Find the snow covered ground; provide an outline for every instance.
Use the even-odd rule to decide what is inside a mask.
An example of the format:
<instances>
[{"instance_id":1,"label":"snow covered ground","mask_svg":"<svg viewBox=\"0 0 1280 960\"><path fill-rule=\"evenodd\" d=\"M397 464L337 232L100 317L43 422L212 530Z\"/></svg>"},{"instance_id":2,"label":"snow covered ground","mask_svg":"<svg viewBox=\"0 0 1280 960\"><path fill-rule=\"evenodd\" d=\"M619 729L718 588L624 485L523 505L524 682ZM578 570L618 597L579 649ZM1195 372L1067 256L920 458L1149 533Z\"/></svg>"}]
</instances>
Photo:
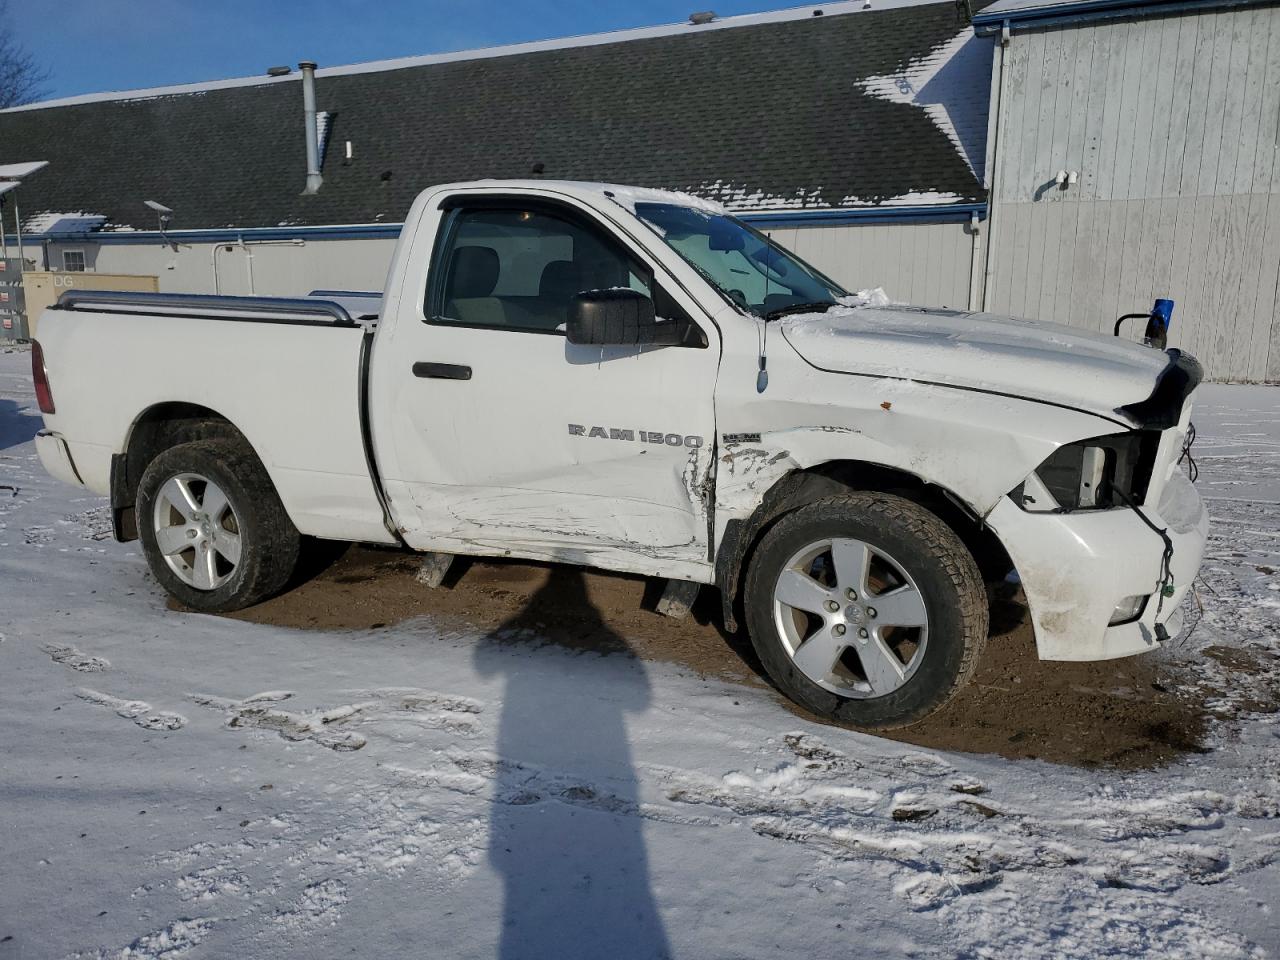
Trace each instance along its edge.
<instances>
[{"instance_id":1,"label":"snow covered ground","mask_svg":"<svg viewBox=\"0 0 1280 960\"><path fill-rule=\"evenodd\" d=\"M134 545L114 544L104 501L48 479L29 442L38 426L25 353L0 356L0 960L21 957L661 957L1260 957L1280 953L1280 722L1228 693L1208 750L1162 769L1123 773L962 754L944 754L800 720L767 690L703 679L678 666L531 644L524 628L461 630L422 619L366 632L300 631L169 611ZM1206 386L1199 394L1201 489L1213 499L1214 537L1205 576L1203 620L1192 639L1166 655L1194 662L1207 688L1252 690L1275 680L1280 577L1280 389ZM1209 647L1251 654L1249 676L1233 684L1233 656L1202 656Z\"/></svg>"}]
</instances>

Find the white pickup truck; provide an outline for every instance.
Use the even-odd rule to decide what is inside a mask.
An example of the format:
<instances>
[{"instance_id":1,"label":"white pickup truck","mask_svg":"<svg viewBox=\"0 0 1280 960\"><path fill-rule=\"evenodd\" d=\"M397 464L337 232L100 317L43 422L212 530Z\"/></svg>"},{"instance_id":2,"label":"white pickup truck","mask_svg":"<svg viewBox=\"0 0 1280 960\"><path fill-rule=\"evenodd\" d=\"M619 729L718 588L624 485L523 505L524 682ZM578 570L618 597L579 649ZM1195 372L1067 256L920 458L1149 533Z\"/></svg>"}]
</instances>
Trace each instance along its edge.
<instances>
[{"instance_id":1,"label":"white pickup truck","mask_svg":"<svg viewBox=\"0 0 1280 960\"><path fill-rule=\"evenodd\" d=\"M1042 659L1107 659L1151 650L1181 629L1179 606L1202 561L1207 514L1179 464L1187 442L1191 393L1202 377L1193 357L1062 327L974 313L878 305L848 292L719 207L684 195L593 183L490 181L431 187L411 207L382 294L315 294L298 300L70 291L41 318L32 364L45 426L36 443L52 475L110 497L118 539L140 539L154 576L180 602L199 611L227 611L258 602L285 587L305 537L404 545L416 551L556 561L719 587L728 628L744 621L763 665L781 690L812 712L873 729L912 723L945 703L971 674L988 633L988 582L1014 572L1024 591Z\"/></svg>"}]
</instances>

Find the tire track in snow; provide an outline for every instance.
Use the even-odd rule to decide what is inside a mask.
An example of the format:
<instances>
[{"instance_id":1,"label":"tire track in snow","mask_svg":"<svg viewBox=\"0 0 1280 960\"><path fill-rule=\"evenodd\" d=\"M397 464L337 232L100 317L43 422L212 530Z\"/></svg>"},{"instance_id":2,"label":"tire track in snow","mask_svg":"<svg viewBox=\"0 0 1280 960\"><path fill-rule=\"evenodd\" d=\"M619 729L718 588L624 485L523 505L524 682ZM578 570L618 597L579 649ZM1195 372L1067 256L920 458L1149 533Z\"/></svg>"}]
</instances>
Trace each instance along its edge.
<instances>
[{"instance_id":1,"label":"tire track in snow","mask_svg":"<svg viewBox=\"0 0 1280 960\"><path fill-rule=\"evenodd\" d=\"M296 713L271 705L293 698L289 691L268 691L239 700L200 693L187 694L195 703L226 713L228 727L272 730L286 740L297 741L309 740L335 751L346 752L358 750L366 745L367 737L349 727L374 724L384 726L394 735L394 724L406 724L413 728L441 729L465 736L475 735L481 729L477 717L483 706L474 700L412 688L381 688L376 690L356 692L360 699L331 708Z\"/></svg>"},{"instance_id":2,"label":"tire track in snow","mask_svg":"<svg viewBox=\"0 0 1280 960\"><path fill-rule=\"evenodd\" d=\"M120 717L131 720L137 725L145 729L175 731L185 726L187 722L186 717L173 712L154 709L148 702L140 700L125 700L87 688L81 688L76 691L77 697L90 703L105 707L113 711Z\"/></svg>"},{"instance_id":3,"label":"tire track in snow","mask_svg":"<svg viewBox=\"0 0 1280 960\"><path fill-rule=\"evenodd\" d=\"M335 751L355 751L365 746L367 740L358 733L336 729L329 729L329 725L350 717L350 707L344 707L304 714L295 713L270 706L270 703L289 698L293 694L285 693L259 694L239 701L210 695L193 693L187 695L198 704L227 714L226 725L232 728L264 729L275 732L284 739L294 741L309 740Z\"/></svg>"},{"instance_id":4,"label":"tire track in snow","mask_svg":"<svg viewBox=\"0 0 1280 960\"><path fill-rule=\"evenodd\" d=\"M590 778L506 760L487 750L468 750L456 742L426 750L436 761L423 769L380 763L377 776L341 799L323 796L243 824L244 833L232 842L197 844L158 861L181 874L167 885L201 900L234 894L237 903L252 904L240 919L257 924L256 939L305 938L339 921L355 878L395 876L409 870L449 886L472 874L484 857L488 821L467 801L443 802L439 790L508 805L565 803L598 813L706 828L745 826L761 837L807 850L812 856L813 871L801 879L817 888L868 881L862 863L888 868L886 893L913 910L935 916L949 943L984 945L961 956L1030 955L1075 958L1146 956L1256 958L1259 953L1245 939L1192 908L1172 909L1170 898L1183 886L1212 884L1267 865L1280 856L1280 833L1271 854L1237 860L1232 854L1227 815L1265 817L1274 809L1262 794L1235 798L1207 790L1129 796L1110 787L1062 805L1059 816L1032 815L942 758L925 752L854 758L810 734L795 732L764 751L777 762L717 776L678 767L640 766L641 781L659 786L664 802L637 802ZM480 705L431 693L382 690L379 697L345 705L340 723L401 724L407 696L422 710L475 719ZM289 698L281 691L225 703L260 707ZM1064 915L1071 917L1072 933L1044 939ZM901 811L924 811L924 819L902 818ZM276 906L284 886L288 907ZM333 715L332 710L292 717Z\"/></svg>"},{"instance_id":5,"label":"tire track in snow","mask_svg":"<svg viewBox=\"0 0 1280 960\"><path fill-rule=\"evenodd\" d=\"M80 672L99 672L109 669L111 665L109 661L104 658L85 654L72 645L62 645L50 643L41 644L41 650L50 656L53 661Z\"/></svg>"},{"instance_id":6,"label":"tire track in snow","mask_svg":"<svg viewBox=\"0 0 1280 960\"><path fill-rule=\"evenodd\" d=\"M818 873L812 883L845 882L850 864L877 861L893 869L892 892L913 910L933 913L956 936L948 941L983 945L963 956L1143 957L1254 958L1262 955L1250 942L1192 908L1170 908L1168 897L1185 885L1215 884L1280 860L1280 834L1274 856L1233 859L1228 842L1208 842L1227 826L1223 815L1266 817L1273 810L1264 796L1234 798L1201 789L1162 797L1088 796L1070 804L1061 819L1038 818L991 797L982 781L956 774L945 761L924 753L857 761L808 734L788 734L782 741L791 756L772 769L714 777L670 768L653 769L670 801L724 811L725 823L744 822L758 835L806 848L815 854ZM1078 925L1070 934L1031 946L1060 920L1063 897L1080 903L1067 913ZM1048 913L1041 926L1028 916L1027 903ZM898 816L905 810L925 812L921 819Z\"/></svg>"},{"instance_id":7,"label":"tire track in snow","mask_svg":"<svg viewBox=\"0 0 1280 960\"><path fill-rule=\"evenodd\" d=\"M264 956L280 949L281 943L304 940L339 922L353 885L367 886L367 879L400 877L412 870L414 883L453 886L480 868L487 838L487 823L464 809L439 804L439 796L401 795L376 784L363 784L337 798L332 794L299 797L275 790L271 798L289 809L242 822L236 838L220 842L203 841L154 857L153 865L173 872L170 876L137 888L132 896L152 912L194 901L217 907L220 916L247 932L248 939L266 946Z\"/></svg>"},{"instance_id":8,"label":"tire track in snow","mask_svg":"<svg viewBox=\"0 0 1280 960\"><path fill-rule=\"evenodd\" d=\"M67 960L175 960L200 944L214 925L215 920L204 918L191 919L183 918L171 922L164 927L138 938L126 946L115 949L100 949L72 954Z\"/></svg>"},{"instance_id":9,"label":"tire track in snow","mask_svg":"<svg viewBox=\"0 0 1280 960\"><path fill-rule=\"evenodd\" d=\"M274 914L271 918L272 923L296 931L337 924L341 907L348 903L347 885L340 880L328 879L309 884L302 893L289 907Z\"/></svg>"}]
</instances>

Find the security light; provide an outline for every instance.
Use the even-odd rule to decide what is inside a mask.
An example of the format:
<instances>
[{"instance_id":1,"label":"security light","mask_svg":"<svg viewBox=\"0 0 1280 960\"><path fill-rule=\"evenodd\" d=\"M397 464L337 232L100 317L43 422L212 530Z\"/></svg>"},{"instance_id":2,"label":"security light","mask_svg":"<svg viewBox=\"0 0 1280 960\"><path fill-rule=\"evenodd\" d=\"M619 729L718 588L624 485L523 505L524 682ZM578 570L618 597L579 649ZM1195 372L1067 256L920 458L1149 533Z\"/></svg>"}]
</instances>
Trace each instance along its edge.
<instances>
[{"instance_id":1,"label":"security light","mask_svg":"<svg viewBox=\"0 0 1280 960\"><path fill-rule=\"evenodd\" d=\"M162 238L167 244L168 240L166 233L166 228L172 219L173 209L165 205L153 200L144 200L143 203L157 214L159 231Z\"/></svg>"}]
</instances>

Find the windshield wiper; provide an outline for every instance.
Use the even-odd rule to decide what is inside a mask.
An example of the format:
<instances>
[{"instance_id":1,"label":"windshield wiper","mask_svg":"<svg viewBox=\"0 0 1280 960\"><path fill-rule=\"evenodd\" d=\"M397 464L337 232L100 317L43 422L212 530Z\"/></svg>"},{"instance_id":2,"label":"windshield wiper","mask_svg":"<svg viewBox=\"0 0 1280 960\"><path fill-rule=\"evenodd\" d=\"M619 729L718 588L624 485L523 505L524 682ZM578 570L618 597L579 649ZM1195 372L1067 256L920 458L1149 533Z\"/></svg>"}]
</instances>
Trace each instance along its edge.
<instances>
[{"instance_id":1,"label":"windshield wiper","mask_svg":"<svg viewBox=\"0 0 1280 960\"><path fill-rule=\"evenodd\" d=\"M765 316L766 321L780 318L787 315L799 313L824 311L838 305L836 301L817 301L787 305L770 311Z\"/></svg>"}]
</instances>

